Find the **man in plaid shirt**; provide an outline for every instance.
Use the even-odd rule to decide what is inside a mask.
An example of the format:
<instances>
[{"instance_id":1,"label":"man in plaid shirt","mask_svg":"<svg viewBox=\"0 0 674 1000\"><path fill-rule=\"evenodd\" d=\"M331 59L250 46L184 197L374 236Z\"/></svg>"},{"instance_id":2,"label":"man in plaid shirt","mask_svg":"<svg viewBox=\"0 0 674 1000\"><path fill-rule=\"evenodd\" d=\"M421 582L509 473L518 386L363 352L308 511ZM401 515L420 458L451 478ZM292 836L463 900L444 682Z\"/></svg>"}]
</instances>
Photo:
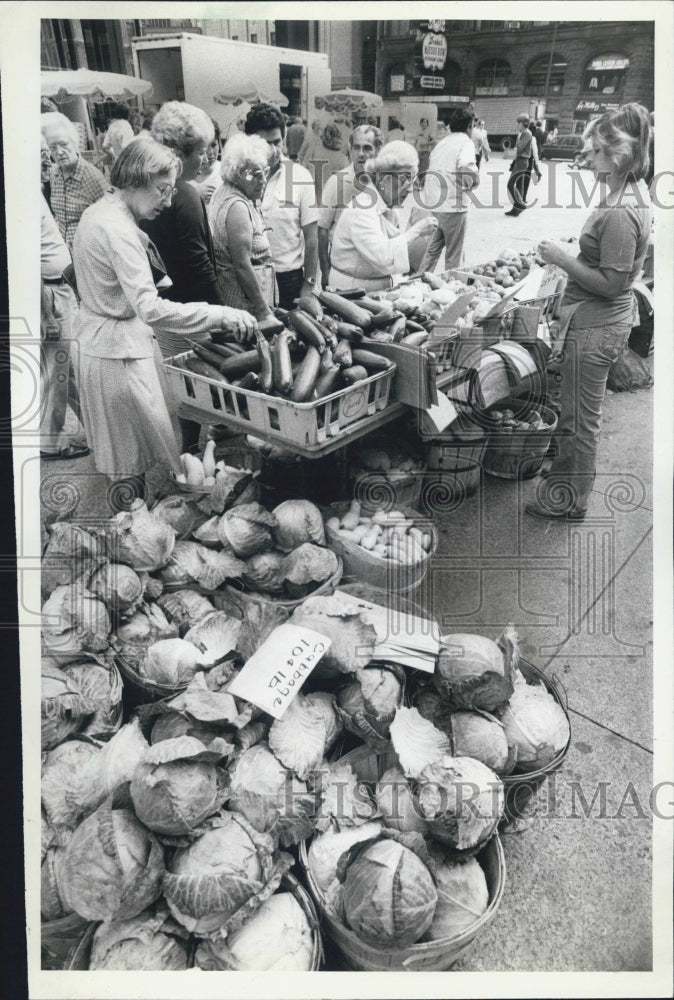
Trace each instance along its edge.
<instances>
[{"instance_id":1,"label":"man in plaid shirt","mask_svg":"<svg viewBox=\"0 0 674 1000\"><path fill-rule=\"evenodd\" d=\"M68 248L71 252L76 228L85 209L101 197L108 186L102 173L95 167L87 162L78 152L78 134L72 122L59 112L42 115L42 133L46 140L52 157L55 162L51 175L51 186L50 201L52 212Z\"/></svg>"}]
</instances>

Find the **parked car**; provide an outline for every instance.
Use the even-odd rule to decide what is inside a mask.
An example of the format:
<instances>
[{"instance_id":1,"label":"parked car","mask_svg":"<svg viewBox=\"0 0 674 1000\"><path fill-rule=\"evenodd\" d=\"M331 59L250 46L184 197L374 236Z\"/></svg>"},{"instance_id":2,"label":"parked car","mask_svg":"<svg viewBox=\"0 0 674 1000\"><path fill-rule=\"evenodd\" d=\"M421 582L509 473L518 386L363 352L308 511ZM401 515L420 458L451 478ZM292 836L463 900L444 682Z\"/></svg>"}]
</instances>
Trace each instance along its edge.
<instances>
[{"instance_id":1,"label":"parked car","mask_svg":"<svg viewBox=\"0 0 674 1000\"><path fill-rule=\"evenodd\" d=\"M578 157L582 150L584 145L582 136L578 135L559 135L555 138L546 140L540 151L540 158L547 159L574 160Z\"/></svg>"}]
</instances>

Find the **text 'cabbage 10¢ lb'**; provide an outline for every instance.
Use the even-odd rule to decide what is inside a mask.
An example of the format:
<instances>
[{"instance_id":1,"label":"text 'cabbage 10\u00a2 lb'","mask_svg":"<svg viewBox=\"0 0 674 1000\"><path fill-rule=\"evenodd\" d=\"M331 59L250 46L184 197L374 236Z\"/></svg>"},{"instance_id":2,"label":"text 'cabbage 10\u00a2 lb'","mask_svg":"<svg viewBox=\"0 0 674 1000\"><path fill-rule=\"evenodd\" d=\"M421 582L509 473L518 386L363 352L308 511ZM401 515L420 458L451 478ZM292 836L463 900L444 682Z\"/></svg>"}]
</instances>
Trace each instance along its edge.
<instances>
[{"instance_id":1,"label":"text 'cabbage 10\u00a2 lb'","mask_svg":"<svg viewBox=\"0 0 674 1000\"><path fill-rule=\"evenodd\" d=\"M281 718L311 672L330 647L331 639L306 627L286 623L277 627L247 662L229 686L229 692L254 704L277 719Z\"/></svg>"}]
</instances>

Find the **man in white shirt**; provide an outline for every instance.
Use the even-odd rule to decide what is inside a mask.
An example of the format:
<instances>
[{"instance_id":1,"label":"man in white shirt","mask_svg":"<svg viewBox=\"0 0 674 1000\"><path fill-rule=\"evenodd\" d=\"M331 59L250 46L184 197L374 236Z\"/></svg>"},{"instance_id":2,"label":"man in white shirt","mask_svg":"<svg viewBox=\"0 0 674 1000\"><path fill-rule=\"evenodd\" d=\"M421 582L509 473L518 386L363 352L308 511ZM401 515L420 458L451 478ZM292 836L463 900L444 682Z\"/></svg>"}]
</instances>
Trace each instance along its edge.
<instances>
[{"instance_id":1,"label":"man in white shirt","mask_svg":"<svg viewBox=\"0 0 674 1000\"><path fill-rule=\"evenodd\" d=\"M327 287L330 268L330 246L335 227L341 214L359 188L355 177L363 171L367 160L376 156L383 144L383 135L376 126L366 124L357 126L349 135L349 147L350 165L332 175L326 183L321 194L318 221L318 245L321 276L323 287Z\"/></svg>"},{"instance_id":2,"label":"man in white shirt","mask_svg":"<svg viewBox=\"0 0 674 1000\"><path fill-rule=\"evenodd\" d=\"M479 184L479 176L472 137L473 115L464 109L457 109L450 120L450 134L437 145L432 152L421 198L421 204L432 211L439 224L429 243L419 268L420 272L434 270L444 246L446 268L460 267L462 263L469 201L468 192Z\"/></svg>"},{"instance_id":3,"label":"man in white shirt","mask_svg":"<svg viewBox=\"0 0 674 1000\"><path fill-rule=\"evenodd\" d=\"M487 163L491 151L488 141L487 133L483 122L475 118L471 136L475 150L476 158L476 164L479 172L481 162L483 158Z\"/></svg>"},{"instance_id":4,"label":"man in white shirt","mask_svg":"<svg viewBox=\"0 0 674 1000\"><path fill-rule=\"evenodd\" d=\"M318 209L316 201L314 179L307 169L283 156L283 142L285 134L285 124L282 114L275 106L261 103L253 106L247 115L244 130L247 135L260 135L275 150L276 154L260 206L262 216L269 229L268 235L279 294L279 305L285 309L293 309L296 298L315 292L318 266L318 242L317 231Z\"/></svg>"}]
</instances>

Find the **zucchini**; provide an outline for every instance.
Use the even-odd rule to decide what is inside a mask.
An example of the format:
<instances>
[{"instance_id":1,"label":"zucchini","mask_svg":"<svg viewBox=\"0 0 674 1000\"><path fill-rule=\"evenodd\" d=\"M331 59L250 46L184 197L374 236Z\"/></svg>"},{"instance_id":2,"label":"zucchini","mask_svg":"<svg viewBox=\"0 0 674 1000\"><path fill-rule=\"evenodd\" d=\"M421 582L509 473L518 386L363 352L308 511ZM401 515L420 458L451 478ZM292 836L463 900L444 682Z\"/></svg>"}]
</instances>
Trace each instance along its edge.
<instances>
[{"instance_id":1,"label":"zucchini","mask_svg":"<svg viewBox=\"0 0 674 1000\"><path fill-rule=\"evenodd\" d=\"M226 359L239 355L242 351L237 344L235 350L233 345L225 343L217 343L211 340L211 342L206 345L208 349Z\"/></svg>"},{"instance_id":2,"label":"zucchini","mask_svg":"<svg viewBox=\"0 0 674 1000\"><path fill-rule=\"evenodd\" d=\"M334 366L335 362L332 349L329 346L321 356L320 371L321 375L328 371Z\"/></svg>"},{"instance_id":3,"label":"zucchini","mask_svg":"<svg viewBox=\"0 0 674 1000\"><path fill-rule=\"evenodd\" d=\"M309 346L306 354L296 374L290 397L293 402L305 402L310 399L313 393L319 374L321 356L316 347Z\"/></svg>"},{"instance_id":4,"label":"zucchini","mask_svg":"<svg viewBox=\"0 0 674 1000\"><path fill-rule=\"evenodd\" d=\"M400 314L389 327L388 332L391 335L393 342L398 342L406 334L408 321Z\"/></svg>"},{"instance_id":5,"label":"zucchini","mask_svg":"<svg viewBox=\"0 0 674 1000\"><path fill-rule=\"evenodd\" d=\"M375 372L386 371L391 367L392 363L389 359L370 351L356 347L352 352L353 361L355 365L362 365L370 372Z\"/></svg>"},{"instance_id":6,"label":"zucchini","mask_svg":"<svg viewBox=\"0 0 674 1000\"><path fill-rule=\"evenodd\" d=\"M268 316L263 320L259 321L257 325L261 333L269 340L274 335L282 332L284 328L284 324L281 320L274 316Z\"/></svg>"},{"instance_id":7,"label":"zucchini","mask_svg":"<svg viewBox=\"0 0 674 1000\"><path fill-rule=\"evenodd\" d=\"M324 337L310 316L298 309L293 311L290 315L289 320L291 326L304 341L308 345L312 346L321 353L326 350L326 343Z\"/></svg>"},{"instance_id":8,"label":"zucchini","mask_svg":"<svg viewBox=\"0 0 674 1000\"><path fill-rule=\"evenodd\" d=\"M368 329L371 324L371 316L370 312L351 301L335 293L323 291L319 294L319 300L324 307L330 310L338 315L347 322L360 327L364 330Z\"/></svg>"},{"instance_id":9,"label":"zucchini","mask_svg":"<svg viewBox=\"0 0 674 1000\"><path fill-rule=\"evenodd\" d=\"M342 376L345 382L349 385L351 385L369 378L369 374L366 368L361 365L356 365L342 370Z\"/></svg>"},{"instance_id":10,"label":"zucchini","mask_svg":"<svg viewBox=\"0 0 674 1000\"><path fill-rule=\"evenodd\" d=\"M409 346L421 346L427 339L429 335L426 331L420 332L415 332L408 334L401 339L400 343Z\"/></svg>"},{"instance_id":11,"label":"zucchini","mask_svg":"<svg viewBox=\"0 0 674 1000\"><path fill-rule=\"evenodd\" d=\"M221 372L211 365L198 358L189 358L182 363L182 367L189 372L215 380L221 383L226 381Z\"/></svg>"},{"instance_id":12,"label":"zucchini","mask_svg":"<svg viewBox=\"0 0 674 1000\"><path fill-rule=\"evenodd\" d=\"M248 372L238 383L238 387L243 389L256 391L261 389L259 376L253 372Z\"/></svg>"},{"instance_id":13,"label":"zucchini","mask_svg":"<svg viewBox=\"0 0 674 1000\"><path fill-rule=\"evenodd\" d=\"M353 363L352 350L350 343L346 340L341 340L333 354L334 360L340 367L345 368L351 367Z\"/></svg>"},{"instance_id":14,"label":"zucchini","mask_svg":"<svg viewBox=\"0 0 674 1000\"><path fill-rule=\"evenodd\" d=\"M273 389L273 372L270 345L258 328L256 334L257 338L256 351L258 357L261 387L263 392L268 393Z\"/></svg>"},{"instance_id":15,"label":"zucchini","mask_svg":"<svg viewBox=\"0 0 674 1000\"><path fill-rule=\"evenodd\" d=\"M363 340L364 334L363 329L359 326L345 322L339 322L337 325L337 336L341 339L345 339L352 343L358 343Z\"/></svg>"},{"instance_id":16,"label":"zucchini","mask_svg":"<svg viewBox=\"0 0 674 1000\"><path fill-rule=\"evenodd\" d=\"M288 339L288 330L275 336L270 349L271 353L272 379L274 388L285 395L290 391L293 385L293 376Z\"/></svg>"},{"instance_id":17,"label":"zucchini","mask_svg":"<svg viewBox=\"0 0 674 1000\"><path fill-rule=\"evenodd\" d=\"M297 302L298 308L307 314L312 318L319 321L322 319L323 313L320 303L315 295L306 295L300 297Z\"/></svg>"},{"instance_id":18,"label":"zucchini","mask_svg":"<svg viewBox=\"0 0 674 1000\"><path fill-rule=\"evenodd\" d=\"M333 365L330 369L322 373L315 384L315 395L316 399L320 399L338 390L340 386L341 376L341 368L337 365Z\"/></svg>"},{"instance_id":19,"label":"zucchini","mask_svg":"<svg viewBox=\"0 0 674 1000\"><path fill-rule=\"evenodd\" d=\"M191 345L194 352L200 359L214 366L218 371L222 372L221 366L224 360L220 355L199 343L192 342Z\"/></svg>"},{"instance_id":20,"label":"zucchini","mask_svg":"<svg viewBox=\"0 0 674 1000\"><path fill-rule=\"evenodd\" d=\"M229 359L221 359L220 368L221 373L229 378L240 378L244 376L249 372L259 372L261 367L260 359L257 350L248 350Z\"/></svg>"}]
</instances>

